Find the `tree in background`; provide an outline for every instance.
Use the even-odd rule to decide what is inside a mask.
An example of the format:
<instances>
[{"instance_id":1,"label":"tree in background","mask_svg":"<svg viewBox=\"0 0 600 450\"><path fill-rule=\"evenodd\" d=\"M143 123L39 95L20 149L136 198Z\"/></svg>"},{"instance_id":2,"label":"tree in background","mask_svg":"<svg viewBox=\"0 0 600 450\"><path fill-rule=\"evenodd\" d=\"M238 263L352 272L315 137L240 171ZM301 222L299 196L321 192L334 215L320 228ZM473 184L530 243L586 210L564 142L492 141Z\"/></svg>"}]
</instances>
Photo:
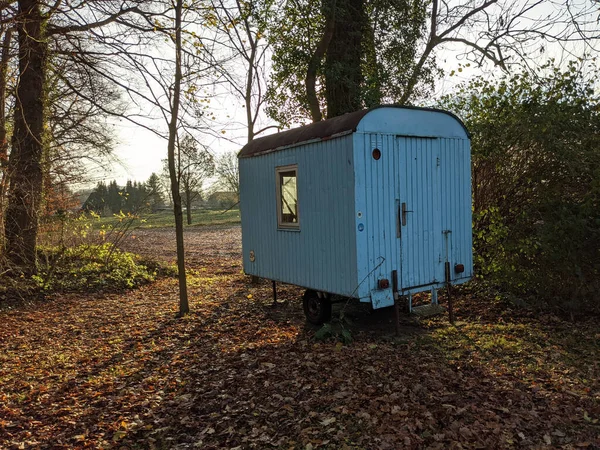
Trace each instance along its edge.
<instances>
[{"instance_id":1,"label":"tree in background","mask_svg":"<svg viewBox=\"0 0 600 450\"><path fill-rule=\"evenodd\" d=\"M273 72L268 92L269 100L268 115L285 126L311 119L316 122L323 115L330 117L381 103L410 103L430 92L438 72L436 59L441 50L450 49L460 52L465 64L481 66L489 63L503 70L533 64L550 42L568 47L576 42L589 47L600 36L594 6L569 0L563 4L533 0L519 2L512 0L461 1L451 4L434 0L430 2L393 2L386 0L366 2L359 0L290 0L283 3L280 14L268 32L273 45Z\"/></svg>"},{"instance_id":2,"label":"tree in background","mask_svg":"<svg viewBox=\"0 0 600 450\"><path fill-rule=\"evenodd\" d=\"M275 121L285 127L289 127L293 124L306 122L307 118L313 117L308 99L305 83L309 62L316 49L322 32L325 28L325 20L321 12L321 0L297 0L283 2L268 30L268 37L273 53L271 57L272 69L267 91L267 104L266 113ZM324 105L324 97L322 89L323 81L321 58L316 63L316 77L318 100L322 109Z\"/></svg>"},{"instance_id":3,"label":"tree in background","mask_svg":"<svg viewBox=\"0 0 600 450\"><path fill-rule=\"evenodd\" d=\"M269 104L267 110L270 117L286 126L311 118L312 122L385 102L394 102L401 93L397 91L406 85L408 74L415 65L416 54L426 33L427 3L420 1L400 1L378 0L367 2L360 0L299 0L284 3L278 21L274 23L269 35L273 42L273 72L268 91ZM415 94L425 94L432 89L436 61L432 59L422 67L418 85L413 86Z\"/></svg>"},{"instance_id":4,"label":"tree in background","mask_svg":"<svg viewBox=\"0 0 600 450\"><path fill-rule=\"evenodd\" d=\"M229 0L211 0L214 21L211 25L215 30L215 38L219 43L220 48L218 53L224 52L232 57L221 60L214 59L214 67L222 78L226 81L234 95L243 100L246 118L245 129L248 143L256 136L275 126L260 127L259 123L262 109L266 101L265 90L269 42L266 38L267 29L273 18L275 6L273 0L253 0L249 1Z\"/></svg>"},{"instance_id":5,"label":"tree in background","mask_svg":"<svg viewBox=\"0 0 600 450\"><path fill-rule=\"evenodd\" d=\"M104 182L99 182L95 188L89 195L81 208L85 211L92 211L100 215L105 215L109 209L109 207L107 204L107 200L109 197L109 192L107 187ZM117 182L114 182L115 187Z\"/></svg>"},{"instance_id":6,"label":"tree in background","mask_svg":"<svg viewBox=\"0 0 600 450\"><path fill-rule=\"evenodd\" d=\"M227 191L235 193L236 201L239 201L239 172L238 161L236 152L231 151L223 154L217 158L215 166L215 172L218 178L218 186Z\"/></svg>"},{"instance_id":7,"label":"tree in background","mask_svg":"<svg viewBox=\"0 0 600 450\"><path fill-rule=\"evenodd\" d=\"M169 46L162 39L174 33L172 12L176 9L171 2L134 0L58 2L49 5L38 0L6 1L2 7L3 38L10 44L9 29L18 31L18 56L19 70L16 89L15 122L9 165L10 185L5 217L6 253L11 266L30 274L36 271L36 245L39 214L43 199L43 170L53 162L62 168L61 173L65 176L73 173L71 163L92 154L89 148L65 155L64 148L79 149L83 138L101 144L108 128L99 120L85 121L99 112L116 116L142 126L166 138L166 134L149 125L145 118L129 110L127 114L111 101L125 91L134 106L143 103L159 106L160 117L166 120L166 112L173 108L161 108L165 97L151 90L159 83L171 91L172 83L166 83L167 73L161 65L170 65L169 60L158 56L155 50L157 44ZM199 60L207 48L191 30L181 42L188 47L182 54L183 61ZM187 101L198 102L198 96L193 94L192 80L203 75L196 65L193 77L183 77ZM185 6L185 11L193 11L195 18L187 23L199 24L203 20L196 20L202 5L194 4ZM139 85L130 79L132 74L140 73L146 69ZM63 127L52 121L52 113L65 120ZM64 97L65 91L76 97L72 102ZM180 127L185 121L181 114L176 125ZM57 141L58 145L50 146L51 141ZM62 108L51 110L57 104ZM104 148L95 144L93 149Z\"/></svg>"},{"instance_id":8,"label":"tree in background","mask_svg":"<svg viewBox=\"0 0 600 450\"><path fill-rule=\"evenodd\" d=\"M99 35L102 44L101 51L97 52L97 58L111 63L115 70L101 72L115 88L126 94L139 109L137 113L121 116L126 120L141 126L165 140L166 144L170 191L174 214L179 284L179 316L189 313L183 232L183 213L178 165L176 156L182 139L181 130L185 130L187 134L213 133L221 135L221 126L217 132L206 124L214 116L208 106L212 90L218 82L214 77L219 72L215 66L218 62L213 51L218 41L203 34L204 27L215 26L214 13L202 2L164 1L158 0L151 2L140 2L136 4L136 13L122 18L117 22L123 34L107 39ZM223 55L225 60L231 55Z\"/></svg>"},{"instance_id":9,"label":"tree in background","mask_svg":"<svg viewBox=\"0 0 600 450\"><path fill-rule=\"evenodd\" d=\"M58 216L62 218L67 211L77 211L81 205L77 196L71 189L69 183L59 179L55 179L50 172L44 172L44 193L43 210L41 216L43 220L49 221Z\"/></svg>"},{"instance_id":10,"label":"tree in background","mask_svg":"<svg viewBox=\"0 0 600 450\"><path fill-rule=\"evenodd\" d=\"M158 208L164 205L163 188L160 178L157 174L153 172L150 176L146 182L147 193L148 199L148 203L150 210L154 212Z\"/></svg>"},{"instance_id":11,"label":"tree in background","mask_svg":"<svg viewBox=\"0 0 600 450\"><path fill-rule=\"evenodd\" d=\"M595 59L588 64L581 61L571 62L565 71L550 65L540 68L535 74L523 73L504 77L500 82L492 82L479 78L463 87L459 94L446 97L441 105L463 118L472 135L473 170L474 240L477 273L491 282L499 284L514 294L541 299L561 308L572 310L583 307L597 307L600 288L600 130L600 94L595 83L600 79L600 72Z\"/></svg>"},{"instance_id":12,"label":"tree in background","mask_svg":"<svg viewBox=\"0 0 600 450\"><path fill-rule=\"evenodd\" d=\"M117 88L122 90L140 109L139 115L131 114L122 118L145 127L149 131L164 139L166 143L170 191L174 214L179 284L179 316L189 313L183 232L183 213L177 155L183 129L188 134L210 133L221 135L222 127L218 131L206 124L214 116L208 106L213 88L222 80L214 80L219 72L215 65L219 62L213 50L218 43L216 39L204 35L203 30L215 24L214 12L202 2L164 1L158 0L154 2L140 2L137 15L130 15L119 21L119 25L127 27L123 35L110 40L104 40L104 52L99 55L114 64L115 70L103 73ZM119 74L127 74L127 83ZM225 60L231 55L223 55Z\"/></svg>"},{"instance_id":13,"label":"tree in background","mask_svg":"<svg viewBox=\"0 0 600 450\"><path fill-rule=\"evenodd\" d=\"M51 9L46 3L38 2L45 25L41 31L46 41L40 43L45 50L43 101L44 130L41 153L42 191L38 209L47 220L56 212L53 208L64 209L60 204L73 206L68 198L69 185L83 181L89 168L89 163L86 168L83 163L104 161L106 156L111 154L112 148L113 128L107 124L105 110L110 109L123 110L117 94L104 83L102 78L89 71L78 61L70 43L76 36L69 31L55 29L56 17L67 13L73 5L56 4ZM24 10L19 12L18 1L4 2L0 13L1 17L0 36L2 47L0 62L0 175L0 220L1 226L0 241L5 232L4 219L8 199L6 194L9 184L9 154L17 165L19 149L14 146L19 143L13 135L15 130L13 119L20 98L15 98L17 85L23 81L19 74L19 63L18 52L27 41L14 38L21 22L27 21ZM64 197L64 201L58 201L58 197Z\"/></svg>"},{"instance_id":14,"label":"tree in background","mask_svg":"<svg viewBox=\"0 0 600 450\"><path fill-rule=\"evenodd\" d=\"M125 201L123 189L118 186L115 179L108 184L105 202L109 209L112 214L116 214L122 211L124 202ZM103 211L98 211L94 211L99 214L103 214Z\"/></svg>"},{"instance_id":15,"label":"tree in background","mask_svg":"<svg viewBox=\"0 0 600 450\"><path fill-rule=\"evenodd\" d=\"M331 36L325 52L324 75L324 83L325 99L327 107L325 115L329 118L362 109L363 101L364 74L362 66L364 33L368 25L368 19L366 13L364 0L338 0L321 2L326 21L331 23ZM319 117L315 116L312 121L318 121ZM316 97L316 91L312 97ZM327 33L327 28L323 33Z\"/></svg>"},{"instance_id":16,"label":"tree in background","mask_svg":"<svg viewBox=\"0 0 600 450\"><path fill-rule=\"evenodd\" d=\"M125 105L119 94L105 79L90 68L101 69L102 65L95 61L78 61L72 54L72 48L58 35L54 40L48 59L48 77L45 90L47 96L46 105L46 132L44 144L44 158L46 162L44 169L68 183L76 183L84 180L91 166L101 167L111 156L115 143L115 125L108 122L108 111L116 113L125 111Z\"/></svg>"},{"instance_id":17,"label":"tree in background","mask_svg":"<svg viewBox=\"0 0 600 450\"><path fill-rule=\"evenodd\" d=\"M162 204L162 198L160 192L156 193L153 188L150 182L154 183L158 177L154 173L146 183L128 180L124 187L119 187L114 179L107 185L103 182L99 182L95 189L91 192L81 208L86 211L91 211L104 216L111 214L130 213L136 214L147 211L156 206Z\"/></svg>"},{"instance_id":18,"label":"tree in background","mask_svg":"<svg viewBox=\"0 0 600 450\"><path fill-rule=\"evenodd\" d=\"M126 184L124 193L125 199L123 206L123 212L136 213L148 210L149 206L148 200L149 198L147 187L144 183L128 180Z\"/></svg>"},{"instance_id":19,"label":"tree in background","mask_svg":"<svg viewBox=\"0 0 600 450\"><path fill-rule=\"evenodd\" d=\"M215 173L215 164L212 155L205 149L200 147L192 136L186 135L180 142L176 149L175 162L178 180L182 197L186 210L186 217L188 226L192 224L192 209L194 202L202 199L203 191L203 184ZM164 160L164 174L168 175L168 161Z\"/></svg>"}]
</instances>

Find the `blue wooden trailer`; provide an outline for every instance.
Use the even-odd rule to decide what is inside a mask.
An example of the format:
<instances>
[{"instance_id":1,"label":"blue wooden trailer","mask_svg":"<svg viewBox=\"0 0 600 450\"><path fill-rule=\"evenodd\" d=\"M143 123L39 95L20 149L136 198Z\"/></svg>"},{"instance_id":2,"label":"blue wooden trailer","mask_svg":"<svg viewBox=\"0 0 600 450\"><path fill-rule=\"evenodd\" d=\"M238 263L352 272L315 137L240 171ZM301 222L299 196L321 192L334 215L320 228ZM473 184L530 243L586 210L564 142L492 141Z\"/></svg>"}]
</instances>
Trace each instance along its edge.
<instances>
[{"instance_id":1,"label":"blue wooden trailer","mask_svg":"<svg viewBox=\"0 0 600 450\"><path fill-rule=\"evenodd\" d=\"M382 106L345 115L254 140L246 145L239 154L240 194L244 270L247 274L305 287L304 308L308 321L319 323L330 320L332 295L355 298L371 303L375 309L397 304L398 299L417 293L467 281L473 275L471 213L470 140L468 132L460 120L448 112L424 108Z\"/></svg>"}]
</instances>

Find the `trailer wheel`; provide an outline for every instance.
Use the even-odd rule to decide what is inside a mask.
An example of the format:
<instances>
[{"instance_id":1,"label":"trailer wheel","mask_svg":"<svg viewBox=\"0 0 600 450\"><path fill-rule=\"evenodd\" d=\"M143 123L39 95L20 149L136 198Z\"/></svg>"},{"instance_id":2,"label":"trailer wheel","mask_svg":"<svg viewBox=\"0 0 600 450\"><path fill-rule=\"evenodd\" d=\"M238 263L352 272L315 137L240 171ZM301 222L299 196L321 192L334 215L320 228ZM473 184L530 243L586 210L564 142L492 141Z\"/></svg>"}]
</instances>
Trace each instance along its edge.
<instances>
[{"instance_id":1,"label":"trailer wheel","mask_svg":"<svg viewBox=\"0 0 600 450\"><path fill-rule=\"evenodd\" d=\"M308 321L311 323L319 325L329 321L331 319L332 307L331 301L329 295L322 292L320 296L316 291L308 289L304 294L303 299L303 306L305 315Z\"/></svg>"}]
</instances>

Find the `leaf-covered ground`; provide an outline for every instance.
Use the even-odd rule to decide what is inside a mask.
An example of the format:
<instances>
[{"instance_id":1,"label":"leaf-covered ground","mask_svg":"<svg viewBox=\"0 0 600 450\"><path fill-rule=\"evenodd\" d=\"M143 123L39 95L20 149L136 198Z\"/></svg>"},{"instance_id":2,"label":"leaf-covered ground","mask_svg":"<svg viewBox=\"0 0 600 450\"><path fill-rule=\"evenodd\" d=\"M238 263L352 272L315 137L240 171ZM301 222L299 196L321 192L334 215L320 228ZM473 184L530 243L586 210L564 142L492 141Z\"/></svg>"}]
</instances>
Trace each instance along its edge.
<instances>
[{"instance_id":1,"label":"leaf-covered ground","mask_svg":"<svg viewBox=\"0 0 600 450\"><path fill-rule=\"evenodd\" d=\"M370 312L351 304L354 342L345 346L335 342L315 342L315 329L306 326L301 310L300 289L288 286L280 287L280 305L271 308L271 284L253 285L241 272L239 226L190 230L187 234L190 268L191 315L176 320L177 286L174 279L165 279L124 294L64 295L10 309L0 310L0 448L112 448L135 449L206 448L364 449L425 448L596 448L600 447L600 326L592 320L575 324L549 316L537 317L523 310L513 311L496 301L465 293L457 300L457 327L451 327L444 317L420 324L404 318L401 338L393 337L393 311ZM170 230L143 230L128 243L129 248L169 261L175 257Z\"/></svg>"}]
</instances>

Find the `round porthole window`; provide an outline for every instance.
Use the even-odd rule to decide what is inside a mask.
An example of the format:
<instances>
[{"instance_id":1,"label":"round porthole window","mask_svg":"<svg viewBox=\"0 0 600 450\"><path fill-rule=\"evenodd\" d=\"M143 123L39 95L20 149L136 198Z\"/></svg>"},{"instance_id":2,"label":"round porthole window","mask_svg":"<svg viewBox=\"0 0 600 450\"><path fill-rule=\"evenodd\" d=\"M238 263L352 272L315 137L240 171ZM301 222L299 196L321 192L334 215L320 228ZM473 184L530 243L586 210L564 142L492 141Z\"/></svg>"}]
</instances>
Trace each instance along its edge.
<instances>
[{"instance_id":1,"label":"round porthole window","mask_svg":"<svg viewBox=\"0 0 600 450\"><path fill-rule=\"evenodd\" d=\"M381 158L381 151L377 148L376 148L372 151L372 155L373 159L378 160Z\"/></svg>"}]
</instances>

